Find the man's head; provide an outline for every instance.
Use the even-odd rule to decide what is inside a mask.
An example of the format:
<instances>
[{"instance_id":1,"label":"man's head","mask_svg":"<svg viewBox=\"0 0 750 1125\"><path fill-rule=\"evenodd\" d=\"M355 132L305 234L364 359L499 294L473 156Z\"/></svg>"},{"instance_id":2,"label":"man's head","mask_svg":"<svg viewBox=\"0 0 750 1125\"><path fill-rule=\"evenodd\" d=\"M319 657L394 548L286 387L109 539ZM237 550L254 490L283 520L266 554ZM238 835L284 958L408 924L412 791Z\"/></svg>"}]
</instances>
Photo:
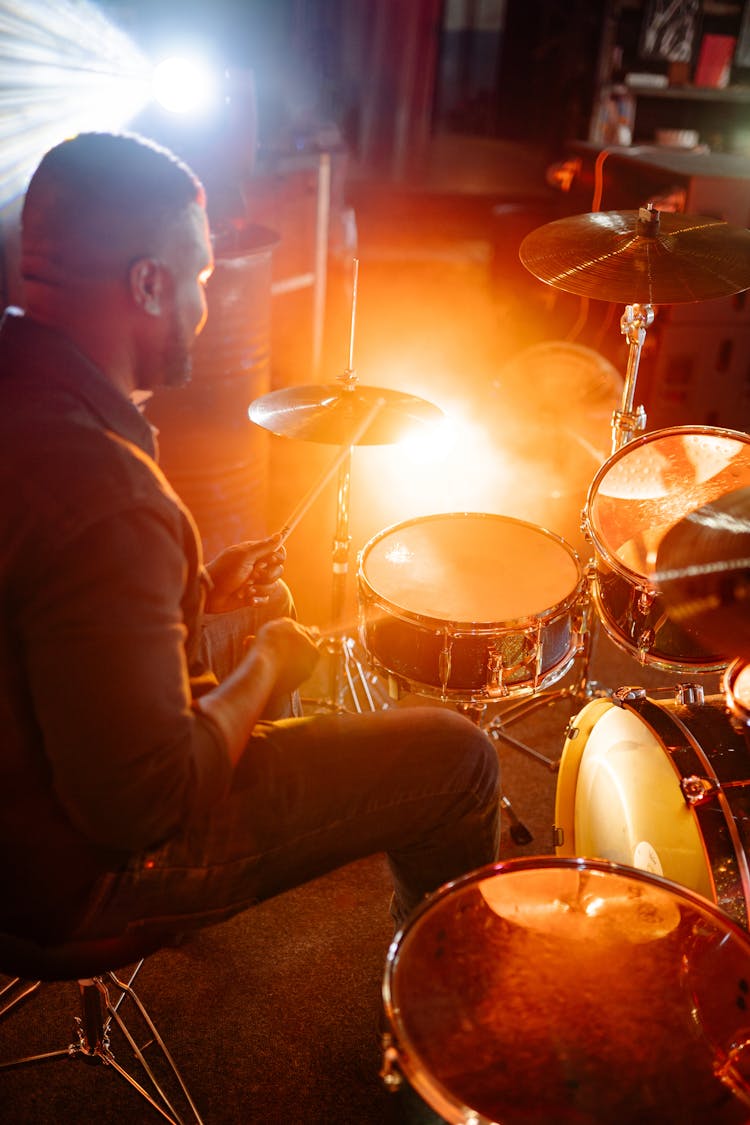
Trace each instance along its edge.
<instances>
[{"instance_id":1,"label":"man's head","mask_svg":"<svg viewBox=\"0 0 750 1125\"><path fill-rule=\"evenodd\" d=\"M101 350L101 312L112 313L107 328L119 341L118 363L126 352L133 386L149 389L160 383L180 383L190 375L190 347L206 316L203 286L212 268L203 188L191 170L167 150L141 138L125 134L88 133L63 142L46 153L29 184L23 208L21 270L28 294L27 309L73 335L79 343L98 341L93 350ZM100 363L102 355L91 356Z\"/></svg>"}]
</instances>

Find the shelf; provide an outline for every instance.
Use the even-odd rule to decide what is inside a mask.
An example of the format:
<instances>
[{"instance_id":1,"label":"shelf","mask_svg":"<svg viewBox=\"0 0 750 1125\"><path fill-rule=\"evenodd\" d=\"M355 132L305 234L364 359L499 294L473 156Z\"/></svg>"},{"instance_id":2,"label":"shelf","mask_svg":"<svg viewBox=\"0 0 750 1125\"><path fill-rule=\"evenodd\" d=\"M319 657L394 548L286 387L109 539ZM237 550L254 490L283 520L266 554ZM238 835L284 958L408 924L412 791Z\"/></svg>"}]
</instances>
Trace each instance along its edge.
<instances>
[{"instance_id":1,"label":"shelf","mask_svg":"<svg viewBox=\"0 0 750 1125\"><path fill-rule=\"evenodd\" d=\"M646 98L685 101L744 103L750 104L750 87L738 86L720 89L707 87L681 86L663 87L664 88L634 85L625 85L627 92L634 97L640 99Z\"/></svg>"}]
</instances>

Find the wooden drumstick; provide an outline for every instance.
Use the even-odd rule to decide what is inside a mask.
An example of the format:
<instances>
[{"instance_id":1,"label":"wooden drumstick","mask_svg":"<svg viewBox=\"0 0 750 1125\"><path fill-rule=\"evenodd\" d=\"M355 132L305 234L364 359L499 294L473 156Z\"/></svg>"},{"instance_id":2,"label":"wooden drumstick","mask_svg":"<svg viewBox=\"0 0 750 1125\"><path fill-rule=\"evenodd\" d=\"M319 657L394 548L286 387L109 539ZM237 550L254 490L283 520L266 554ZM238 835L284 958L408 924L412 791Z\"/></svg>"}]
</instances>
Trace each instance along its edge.
<instances>
[{"instance_id":1,"label":"wooden drumstick","mask_svg":"<svg viewBox=\"0 0 750 1125\"><path fill-rule=\"evenodd\" d=\"M354 432L349 442L343 447L327 470L295 508L280 530L280 540L278 546L282 545L314 503L323 490L350 454L351 449L363 436L385 404L385 398L379 398L374 403L370 410Z\"/></svg>"}]
</instances>

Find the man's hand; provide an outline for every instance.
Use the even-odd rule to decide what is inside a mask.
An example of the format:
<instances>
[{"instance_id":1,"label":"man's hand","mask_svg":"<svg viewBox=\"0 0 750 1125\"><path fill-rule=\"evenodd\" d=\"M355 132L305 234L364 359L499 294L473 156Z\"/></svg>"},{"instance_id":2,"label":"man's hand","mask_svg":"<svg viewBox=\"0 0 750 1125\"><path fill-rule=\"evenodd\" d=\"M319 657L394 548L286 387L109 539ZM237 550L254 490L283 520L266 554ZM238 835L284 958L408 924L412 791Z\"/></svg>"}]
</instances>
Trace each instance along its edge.
<instances>
[{"instance_id":1,"label":"man's hand","mask_svg":"<svg viewBox=\"0 0 750 1125\"><path fill-rule=\"evenodd\" d=\"M267 602L283 573L283 565L286 558L286 550L280 543L280 534L277 533L262 540L245 542L228 547L206 566L213 585L207 596L205 609L210 613L219 613L231 611L243 605L261 605Z\"/></svg>"},{"instance_id":2,"label":"man's hand","mask_svg":"<svg viewBox=\"0 0 750 1125\"><path fill-rule=\"evenodd\" d=\"M319 634L316 629L307 627L290 618L278 618L264 623L259 629L254 639L254 643L273 663L275 674L274 694L287 694L292 692L311 675L318 661L319 655Z\"/></svg>"},{"instance_id":3,"label":"man's hand","mask_svg":"<svg viewBox=\"0 0 750 1125\"><path fill-rule=\"evenodd\" d=\"M277 694L289 694L311 675L318 658L318 636L315 630L306 628L290 618L277 618L262 624L252 641L246 654L228 677L194 703L195 710L209 716L223 733L232 765L236 764L242 755L254 727L271 697Z\"/></svg>"}]
</instances>

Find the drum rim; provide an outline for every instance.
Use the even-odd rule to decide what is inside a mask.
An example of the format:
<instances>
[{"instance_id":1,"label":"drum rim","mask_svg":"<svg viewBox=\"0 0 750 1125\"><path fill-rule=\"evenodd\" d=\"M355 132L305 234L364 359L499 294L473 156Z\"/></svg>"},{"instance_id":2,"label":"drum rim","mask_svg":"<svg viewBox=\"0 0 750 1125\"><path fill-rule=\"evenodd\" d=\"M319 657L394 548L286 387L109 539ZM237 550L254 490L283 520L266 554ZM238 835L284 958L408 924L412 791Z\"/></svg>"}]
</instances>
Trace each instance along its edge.
<instances>
[{"instance_id":1,"label":"drum rim","mask_svg":"<svg viewBox=\"0 0 750 1125\"><path fill-rule=\"evenodd\" d=\"M470 634L480 631L492 632L500 625L507 627L525 627L532 623L544 623L549 620L554 620L560 613L573 607L581 596L586 583L586 574L579 555L570 543L563 537L547 528L522 519L491 512L465 511L453 511L444 513L432 513L397 522L379 531L366 542L358 553L357 566L357 580L377 602L387 607L397 608L404 619L414 623L453 628L458 632ZM364 570L366 558L372 549L387 536L404 528L432 521L464 518L476 518L513 524L542 534L563 548L574 565L577 577L574 585L567 595L559 601L539 612L513 618L482 621L472 620L462 620L419 613L391 600L373 586Z\"/></svg>"},{"instance_id":2,"label":"drum rim","mask_svg":"<svg viewBox=\"0 0 750 1125\"><path fill-rule=\"evenodd\" d=\"M592 505L601 483L613 465L633 450L666 436L713 435L739 441L746 446L750 446L750 435L746 432L728 428L693 425L665 427L650 431L627 443L610 455L597 471L589 486L582 520L586 537L592 544L597 555L596 563L601 558L614 570L629 581L637 579L636 585L657 593L657 589L650 581L647 576L630 568L610 552L592 518Z\"/></svg>"},{"instance_id":3,"label":"drum rim","mask_svg":"<svg viewBox=\"0 0 750 1125\"><path fill-rule=\"evenodd\" d=\"M731 936L750 953L750 931L746 930L717 905L696 892L665 877L609 860L577 856L569 857L543 855L511 858L481 867L443 885L426 897L413 911L402 928L398 930L389 946L381 989L381 998L390 1032L384 1036L384 1044L398 1061L400 1069L422 1095L439 1095L444 1109L468 1108L476 1115L472 1107L467 1107L433 1075L422 1067L422 1058L406 1032L393 996L393 986L402 947L422 917L460 888L484 881L497 875L528 870L538 871L546 869L592 871L620 876L661 889L705 915L709 915L725 937ZM429 1075L430 1083L425 1082L424 1073Z\"/></svg>"}]
</instances>

